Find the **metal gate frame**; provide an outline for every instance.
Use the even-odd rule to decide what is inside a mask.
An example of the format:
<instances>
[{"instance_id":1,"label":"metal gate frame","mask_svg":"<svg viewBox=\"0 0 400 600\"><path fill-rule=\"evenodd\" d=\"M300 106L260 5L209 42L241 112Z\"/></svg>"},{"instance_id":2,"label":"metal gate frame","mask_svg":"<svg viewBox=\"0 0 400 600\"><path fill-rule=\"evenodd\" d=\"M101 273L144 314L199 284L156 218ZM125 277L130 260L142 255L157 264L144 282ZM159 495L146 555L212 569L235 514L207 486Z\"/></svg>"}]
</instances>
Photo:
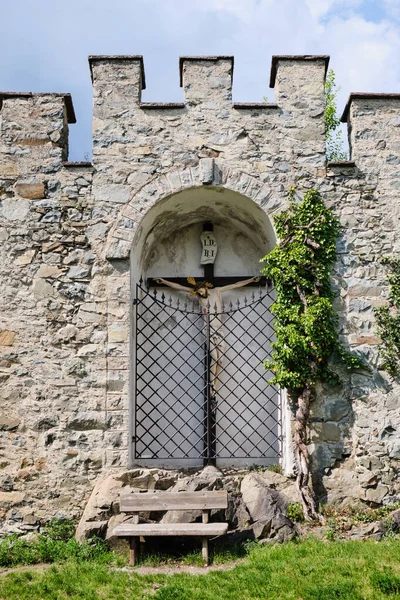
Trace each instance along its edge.
<instances>
[{"instance_id":1,"label":"metal gate frame","mask_svg":"<svg viewBox=\"0 0 400 600\"><path fill-rule=\"evenodd\" d=\"M228 384L232 381L240 387L243 383L227 369L231 363L222 363L219 374L215 380L218 384L218 390L213 389L210 373L216 362L212 357L212 335L214 322L223 322L223 326L234 340L234 344L243 343L229 326L230 321L237 325L236 316L249 320L247 315L261 308L261 314L257 313L257 321L250 323L255 331L249 338L254 343L257 338L263 338L262 347L265 361L270 358L273 335L266 335L264 330L271 326L274 318L265 302L274 300L272 288L251 293L249 302L246 297L242 303L238 300L234 305L222 306L222 313L213 312L211 305L204 310L195 299L189 301L186 293L182 302L148 287L144 286L142 278L136 286L136 294L134 300L134 342L135 346L134 383L134 421L133 426L134 460L165 460L202 459L204 464L215 464L217 459L272 459L276 462L282 455L281 409L279 389L267 383L272 374L263 369L253 384L258 393L252 400L256 408L251 417L266 434L273 436L273 442L267 444L268 452L261 451L261 441L255 442L256 424L252 434L253 440L247 435L242 443L231 437L242 454L233 453L225 443L221 451L217 447L218 442L217 425L222 390L229 390ZM202 373L202 418L197 422L202 431L197 433L196 447L175 425L176 434L180 436L181 442L175 442L175 448L182 451L177 456L160 443L160 452L154 452L154 445L159 443L160 435L156 421L150 414L157 409L157 402L166 400L154 383L146 380L145 376L157 362L153 360L152 353L157 347L153 338L160 337L158 323L166 324L171 318L181 329L173 336L176 344L185 332L180 322L186 320L198 329L198 339L195 352L171 373L161 366L160 375L166 376L175 385L169 396L175 402L167 407L171 414L162 416L169 428L175 419L180 418L179 405L184 394L182 383L188 377L183 371L184 366L189 366L189 360L195 360ZM264 396L267 390L271 391L278 402L269 398L268 405L258 398ZM155 403L143 393L150 391L155 397ZM229 425L237 428L237 436L242 433L231 418ZM232 344L221 355L223 360L232 348ZM248 444L257 452L249 452L243 445ZM230 407L237 419L241 416L236 409ZM147 369L145 364L148 358L152 365ZM169 437L169 446L175 441ZM149 318L154 316L154 326ZM169 346L171 356L175 351ZM202 358L197 357L202 348ZM185 443L189 450L182 450ZM143 443L146 436L150 441ZM172 365L172 355L168 367ZM194 430L189 430L193 438ZM202 447L200 452L199 447L200 439Z\"/></svg>"}]
</instances>

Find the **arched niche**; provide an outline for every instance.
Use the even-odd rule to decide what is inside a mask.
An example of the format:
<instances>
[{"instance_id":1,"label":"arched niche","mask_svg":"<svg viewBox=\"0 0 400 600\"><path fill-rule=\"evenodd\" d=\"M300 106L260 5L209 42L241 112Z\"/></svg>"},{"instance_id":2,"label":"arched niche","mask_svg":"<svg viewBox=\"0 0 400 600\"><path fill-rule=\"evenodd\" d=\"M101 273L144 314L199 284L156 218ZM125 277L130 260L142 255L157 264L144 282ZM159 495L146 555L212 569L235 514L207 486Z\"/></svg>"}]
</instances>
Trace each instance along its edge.
<instances>
[{"instance_id":1,"label":"arched niche","mask_svg":"<svg viewBox=\"0 0 400 600\"><path fill-rule=\"evenodd\" d=\"M203 187L182 191L160 201L149 210L140 223L133 243L131 261L132 292L135 297L139 279L185 277L191 276L200 281L204 279L203 268L200 264L201 245L200 238L204 222L212 222L218 247L214 270L215 277L250 277L260 273L260 259L275 246L275 235L268 215L252 200L238 193L219 187ZM153 436L159 435L160 446L169 454L178 453L186 445L201 451L201 436L185 434L185 427L194 431L202 426L201 390L202 345L193 340L202 334L202 321L196 317L186 320L184 328L179 325L176 314L167 319L159 317L163 309L155 306L148 312L149 326L139 341L141 356L148 339L155 330L158 335L159 352L150 348L149 354L139 361L141 386L145 380L149 385L145 402L151 403L151 412L141 413L136 404L138 430L134 427L137 445L151 431ZM220 411L221 418L217 425L217 435L228 454L236 445L231 439L249 437L257 424L257 417L246 411L253 393L260 396L259 388L252 389L247 358L254 353L252 340L248 348L243 348L244 355L239 368L239 375L246 379L245 383L239 382L240 393L235 391L230 382L220 392L220 406L225 406L227 419ZM269 464L278 462L282 447L280 440L280 401L278 391L265 385L264 405L270 403L270 419L259 437L268 437L268 456L251 458L240 456L219 458L217 464L221 466L241 466L253 464ZM139 452L141 458L133 461L137 464L171 467L180 466L201 466L201 459L173 460L165 456L155 461L150 453L156 451L157 441L143 445L151 452ZM235 377L235 365L228 367L231 349L253 326L239 314L232 333L227 332L225 361L226 377ZM178 392L170 385L169 375L175 372L177 357L171 348L178 343L182 344L182 357L186 361L188 385L180 384ZM245 288L225 293L224 304L243 302L245 297L251 301L252 289ZM187 297L186 293L163 289L174 304L178 298ZM272 320L266 327L269 345L273 335ZM260 369L266 348L258 348ZM169 444L165 437L175 434L177 439ZM236 424L229 424L230 412L235 415ZM251 453L247 441L239 446ZM134 348L137 341L134 326L132 343ZM226 443L224 436L229 427L230 438ZM179 403L173 398L179 394ZM164 386L160 392L160 379Z\"/></svg>"},{"instance_id":2,"label":"arched niche","mask_svg":"<svg viewBox=\"0 0 400 600\"><path fill-rule=\"evenodd\" d=\"M254 202L245 196L221 187L204 187L198 188L190 188L160 201L148 211L137 230L132 247L132 276L134 280L149 271L153 271L162 246L168 254L164 259L164 264L168 259L172 277L184 263L188 273L193 268L192 276L201 276L202 272L198 258L200 246L199 235L195 238L196 231L200 231L201 224L206 221L211 221L214 225L219 247L215 267L216 275L231 274L241 275L237 271L240 267L244 274L259 272L260 267L259 260L275 246L275 235L268 215ZM233 250L239 262L235 264L229 256ZM193 244L197 245L198 253L194 249L188 253L187 249ZM176 250L176 256L170 256L173 246ZM251 240L250 245L246 240Z\"/></svg>"}]
</instances>

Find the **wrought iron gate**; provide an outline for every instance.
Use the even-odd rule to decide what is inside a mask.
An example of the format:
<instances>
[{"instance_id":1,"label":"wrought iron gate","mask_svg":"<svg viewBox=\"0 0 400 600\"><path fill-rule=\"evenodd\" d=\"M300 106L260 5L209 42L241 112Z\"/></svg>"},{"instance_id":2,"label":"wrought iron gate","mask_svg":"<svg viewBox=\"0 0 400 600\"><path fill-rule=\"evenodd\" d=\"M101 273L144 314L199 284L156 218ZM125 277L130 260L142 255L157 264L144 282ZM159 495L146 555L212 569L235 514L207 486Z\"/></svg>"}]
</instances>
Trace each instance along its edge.
<instances>
[{"instance_id":1,"label":"wrought iron gate","mask_svg":"<svg viewBox=\"0 0 400 600\"><path fill-rule=\"evenodd\" d=\"M134 307L135 369L134 378L134 458L144 460L203 459L204 463L213 463L217 459L239 459L277 461L281 453L280 408L280 390L266 382L272 375L264 370L263 361L270 357L273 336L272 317L269 307L273 299L272 290L260 290L234 305L222 306L222 312L215 312L212 307L202 308L195 299L191 302L186 294L181 294L181 300L145 287L141 281L137 286Z\"/></svg>"}]
</instances>

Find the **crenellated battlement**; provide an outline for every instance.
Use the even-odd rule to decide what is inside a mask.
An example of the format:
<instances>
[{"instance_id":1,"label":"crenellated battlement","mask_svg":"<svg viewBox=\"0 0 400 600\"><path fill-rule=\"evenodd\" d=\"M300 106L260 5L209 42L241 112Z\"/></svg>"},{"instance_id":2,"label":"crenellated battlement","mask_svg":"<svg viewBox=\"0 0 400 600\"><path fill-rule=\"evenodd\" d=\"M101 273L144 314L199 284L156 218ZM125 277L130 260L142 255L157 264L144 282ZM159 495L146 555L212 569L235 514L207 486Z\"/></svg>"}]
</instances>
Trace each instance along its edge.
<instances>
[{"instance_id":1,"label":"crenellated battlement","mask_svg":"<svg viewBox=\"0 0 400 600\"><path fill-rule=\"evenodd\" d=\"M70 94L56 93L42 93L0 92L0 123L1 147L0 156L1 160L15 166L17 159L20 170L26 173L33 173L43 170L51 171L57 169L68 156L68 124L76 122L75 112Z\"/></svg>"},{"instance_id":2,"label":"crenellated battlement","mask_svg":"<svg viewBox=\"0 0 400 600\"><path fill-rule=\"evenodd\" d=\"M312 140L318 153L322 153L323 135L324 82L329 63L329 55L273 55L270 72L270 87L275 89L275 103L250 103L232 102L232 90L234 63L234 56L182 56L179 60L179 81L183 91L183 102L142 102L142 92L146 87L144 62L142 55L89 55L89 64L94 93L94 148L103 145L100 122L112 121L122 127L121 143L129 143L130 117L135 112L135 120L161 119L168 127L174 114L180 118L180 127L189 127L190 111L208 112L207 118L237 127L239 119L266 117L275 128L286 130L286 135L304 144ZM0 92L1 138L4 145L2 154L12 154L41 161L51 156L54 165L55 149L60 151L60 163L68 158L68 125L76 121L71 94L57 93ZM397 131L392 129L393 115L400 107L400 94L351 93L341 119L348 124L351 159L358 160L374 155L372 142L384 128L389 137ZM108 147L119 142L116 138L114 142L107 141ZM198 121L190 127L202 128ZM175 125L170 131L176 131ZM374 134L365 131L374 130Z\"/></svg>"},{"instance_id":3,"label":"crenellated battlement","mask_svg":"<svg viewBox=\"0 0 400 600\"><path fill-rule=\"evenodd\" d=\"M373 169L376 176L378 171L398 169L398 165L400 112L400 94L386 93L351 93L341 117L342 122L347 123L349 144L351 157L357 164L361 170Z\"/></svg>"}]
</instances>

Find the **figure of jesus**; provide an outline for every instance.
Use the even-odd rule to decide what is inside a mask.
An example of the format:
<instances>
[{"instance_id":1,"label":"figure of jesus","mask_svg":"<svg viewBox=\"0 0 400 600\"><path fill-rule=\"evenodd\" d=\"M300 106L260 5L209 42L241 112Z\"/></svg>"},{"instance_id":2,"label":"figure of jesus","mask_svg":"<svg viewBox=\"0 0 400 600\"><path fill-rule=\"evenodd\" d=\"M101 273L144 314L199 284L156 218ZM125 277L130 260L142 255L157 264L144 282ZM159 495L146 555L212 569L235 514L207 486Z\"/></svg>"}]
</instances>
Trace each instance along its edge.
<instances>
[{"instance_id":1,"label":"figure of jesus","mask_svg":"<svg viewBox=\"0 0 400 600\"><path fill-rule=\"evenodd\" d=\"M228 285L213 288L212 285L204 281L198 286L193 278L189 277L188 281L194 285L194 287L189 287L161 278L156 278L155 281L176 290L189 293L191 296L196 295L203 310L203 313L211 313L212 317L210 320L210 352L211 358L210 377L211 397L215 399L219 378L223 365L223 358L225 351L225 347L223 329L223 324L221 320L222 306L222 294L226 292L244 287L254 282L260 281L261 277L257 276Z\"/></svg>"}]
</instances>

